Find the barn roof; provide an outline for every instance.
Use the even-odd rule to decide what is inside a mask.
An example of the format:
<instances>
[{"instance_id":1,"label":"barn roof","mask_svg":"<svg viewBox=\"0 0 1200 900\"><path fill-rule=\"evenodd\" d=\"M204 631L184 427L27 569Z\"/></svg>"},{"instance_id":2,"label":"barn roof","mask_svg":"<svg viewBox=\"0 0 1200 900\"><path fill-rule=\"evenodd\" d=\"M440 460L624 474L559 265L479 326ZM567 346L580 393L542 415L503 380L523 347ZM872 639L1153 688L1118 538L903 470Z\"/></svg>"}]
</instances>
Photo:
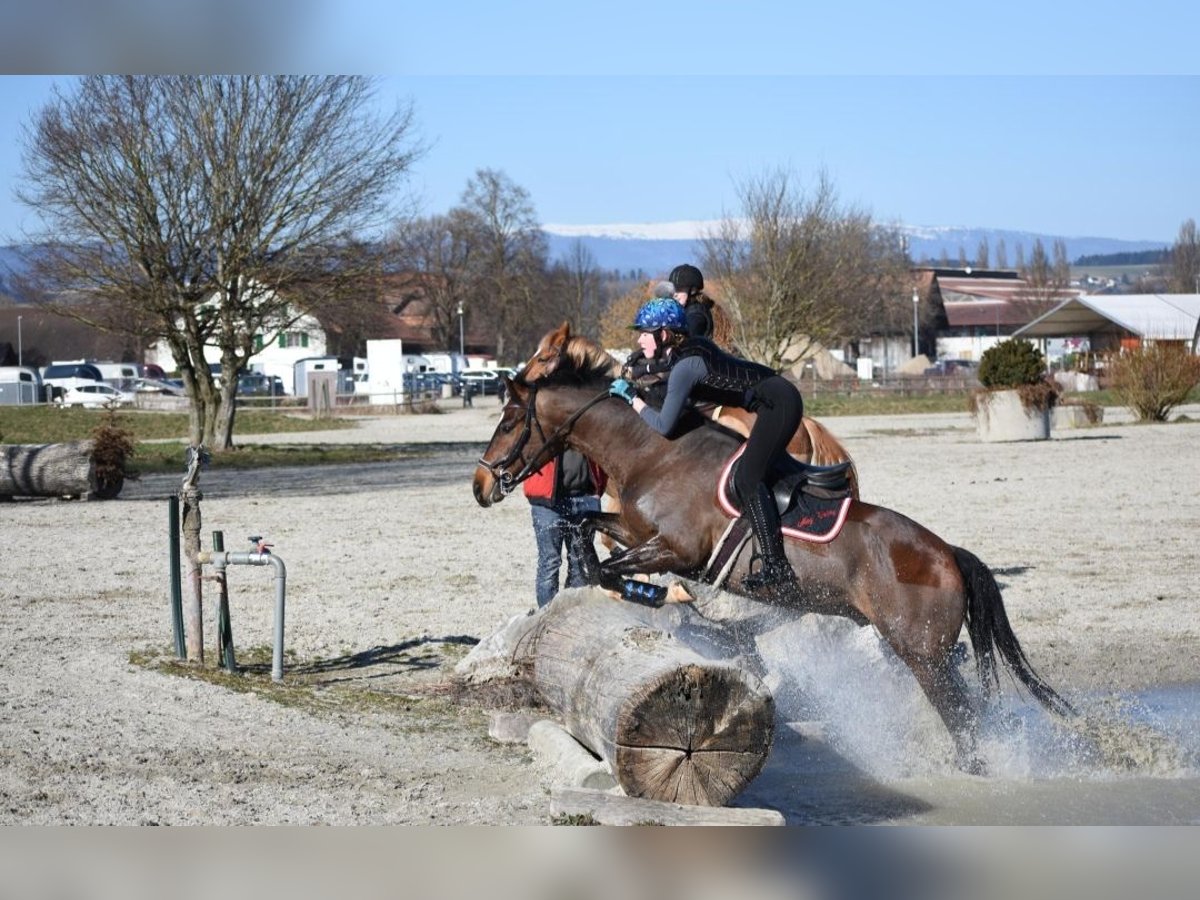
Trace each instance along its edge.
<instances>
[{"instance_id":1,"label":"barn roof","mask_svg":"<svg viewBox=\"0 0 1200 900\"><path fill-rule=\"evenodd\" d=\"M1014 337L1071 337L1099 333L1127 332L1143 338L1170 340L1189 340L1193 337L1200 312L1200 294L1133 294L1129 295L1085 295L1063 301L1015 332Z\"/></svg>"}]
</instances>

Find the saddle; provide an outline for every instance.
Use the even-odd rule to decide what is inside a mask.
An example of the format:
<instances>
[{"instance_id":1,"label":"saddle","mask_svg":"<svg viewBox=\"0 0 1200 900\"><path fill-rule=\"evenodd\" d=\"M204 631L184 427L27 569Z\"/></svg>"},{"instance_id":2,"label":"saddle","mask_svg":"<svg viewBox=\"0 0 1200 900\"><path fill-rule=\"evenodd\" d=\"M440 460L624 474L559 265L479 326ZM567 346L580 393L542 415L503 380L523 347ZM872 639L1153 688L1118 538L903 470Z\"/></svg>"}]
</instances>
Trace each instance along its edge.
<instances>
[{"instance_id":1,"label":"saddle","mask_svg":"<svg viewBox=\"0 0 1200 900\"><path fill-rule=\"evenodd\" d=\"M767 482L775 501L782 522L803 499L802 494L820 500L832 500L839 501L851 497L851 487L848 474L851 466L850 461L828 466L815 466L803 463L790 456L785 456L769 473ZM744 444L733 455L727 463L720 479L719 490L722 506L731 508L735 515L740 515L741 503L734 488L734 476L744 451Z\"/></svg>"},{"instance_id":2,"label":"saddle","mask_svg":"<svg viewBox=\"0 0 1200 900\"><path fill-rule=\"evenodd\" d=\"M847 462L828 466L810 466L787 456L770 473L767 480L779 512L782 534L796 539L815 542L828 542L836 537L844 523L852 497L852 489L848 475L851 463ZM733 486L733 475L744 451L744 444L731 457L724 467L718 483L718 503L727 516L736 519L741 517L741 503Z\"/></svg>"},{"instance_id":3,"label":"saddle","mask_svg":"<svg viewBox=\"0 0 1200 900\"><path fill-rule=\"evenodd\" d=\"M848 474L851 466L849 462L828 466L813 466L802 463L789 456L769 474L768 483L780 511L781 533L787 538L818 543L828 543L838 536L846 517L853 496ZM717 500L724 513L732 519L716 544L700 577L701 581L719 587L724 584L742 548L750 539L751 530L747 519L741 517L741 503L734 490L732 476L744 450L744 444L731 457L723 468L717 487Z\"/></svg>"}]
</instances>

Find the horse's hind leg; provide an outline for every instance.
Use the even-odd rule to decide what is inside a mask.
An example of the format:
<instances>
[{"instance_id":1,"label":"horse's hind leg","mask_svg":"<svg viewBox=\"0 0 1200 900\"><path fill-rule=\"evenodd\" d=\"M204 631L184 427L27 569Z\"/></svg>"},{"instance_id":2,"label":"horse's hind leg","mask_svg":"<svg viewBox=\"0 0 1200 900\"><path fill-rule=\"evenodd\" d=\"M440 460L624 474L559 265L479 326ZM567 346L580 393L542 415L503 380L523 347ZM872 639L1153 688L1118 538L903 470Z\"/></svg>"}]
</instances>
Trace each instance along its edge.
<instances>
[{"instance_id":1,"label":"horse's hind leg","mask_svg":"<svg viewBox=\"0 0 1200 900\"><path fill-rule=\"evenodd\" d=\"M956 749L956 766L970 774L985 774L985 764L978 758L976 742L978 723L978 714L968 688L951 661L949 654L945 654L940 659L918 658L905 659L927 697L938 713L954 741Z\"/></svg>"}]
</instances>

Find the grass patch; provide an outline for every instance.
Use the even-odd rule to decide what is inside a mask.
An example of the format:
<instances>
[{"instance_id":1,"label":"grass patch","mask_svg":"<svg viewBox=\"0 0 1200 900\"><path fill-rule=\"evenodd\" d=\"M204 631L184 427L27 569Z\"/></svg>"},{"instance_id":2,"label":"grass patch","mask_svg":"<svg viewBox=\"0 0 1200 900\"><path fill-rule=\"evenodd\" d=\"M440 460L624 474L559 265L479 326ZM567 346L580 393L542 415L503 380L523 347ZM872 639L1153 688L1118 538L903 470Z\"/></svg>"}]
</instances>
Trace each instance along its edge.
<instances>
[{"instance_id":1,"label":"grass patch","mask_svg":"<svg viewBox=\"0 0 1200 900\"><path fill-rule=\"evenodd\" d=\"M251 444L213 455L207 468L216 469L250 469L289 466L303 466L386 461L424 456L429 452L391 445L363 444L322 445L298 444L275 445ZM137 445L136 452L129 465L129 470L134 474L175 473L184 471L185 445L173 443L142 443Z\"/></svg>"},{"instance_id":2,"label":"grass patch","mask_svg":"<svg viewBox=\"0 0 1200 900\"><path fill-rule=\"evenodd\" d=\"M18 444L44 444L86 439L106 415L105 411L45 406L0 406L0 442ZM308 416L263 410L239 409L235 419L235 434L269 434L332 430L355 427L353 421L340 418L314 419ZM131 432L136 442L173 439L186 442L189 424L188 416L184 412L122 411L115 417L120 425Z\"/></svg>"},{"instance_id":3,"label":"grass patch","mask_svg":"<svg viewBox=\"0 0 1200 900\"><path fill-rule=\"evenodd\" d=\"M284 682L273 682L270 677L272 649L262 646L237 650L238 673L231 673L211 662L201 665L177 658L172 650L148 650L131 652L128 658L131 665L170 676L190 678L320 716L342 713L379 714L395 717L397 726L406 730L437 731L466 727L486 730L486 714L481 706L462 703L457 693L415 679L392 689L381 689L377 679L346 678L343 669L326 669L324 660L285 665ZM215 661L217 651L214 647L211 653Z\"/></svg>"},{"instance_id":4,"label":"grass patch","mask_svg":"<svg viewBox=\"0 0 1200 900\"><path fill-rule=\"evenodd\" d=\"M897 395L861 392L840 394L830 393L808 394L801 385L801 392L804 398L804 411L806 415L820 419L842 416L853 416L964 412L969 410L969 391L950 393L933 393L921 395Z\"/></svg>"}]
</instances>

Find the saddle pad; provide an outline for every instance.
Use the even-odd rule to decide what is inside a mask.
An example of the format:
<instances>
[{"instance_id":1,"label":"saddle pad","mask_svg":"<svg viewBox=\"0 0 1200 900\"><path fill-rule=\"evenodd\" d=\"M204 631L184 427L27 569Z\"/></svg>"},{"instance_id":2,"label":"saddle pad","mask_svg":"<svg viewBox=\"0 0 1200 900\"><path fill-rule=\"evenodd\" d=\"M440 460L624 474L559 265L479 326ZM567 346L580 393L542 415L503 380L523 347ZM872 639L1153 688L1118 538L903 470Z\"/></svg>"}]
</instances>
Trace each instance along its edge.
<instances>
[{"instance_id":1,"label":"saddle pad","mask_svg":"<svg viewBox=\"0 0 1200 900\"><path fill-rule=\"evenodd\" d=\"M785 537L815 543L828 543L836 538L844 525L852 497L825 499L800 491L796 495L794 504L781 515L781 532ZM734 506L729 498L733 493L729 481L734 464L744 449L744 444L732 455L723 468L717 486L717 501L723 512L732 519L740 518L741 511Z\"/></svg>"}]
</instances>

